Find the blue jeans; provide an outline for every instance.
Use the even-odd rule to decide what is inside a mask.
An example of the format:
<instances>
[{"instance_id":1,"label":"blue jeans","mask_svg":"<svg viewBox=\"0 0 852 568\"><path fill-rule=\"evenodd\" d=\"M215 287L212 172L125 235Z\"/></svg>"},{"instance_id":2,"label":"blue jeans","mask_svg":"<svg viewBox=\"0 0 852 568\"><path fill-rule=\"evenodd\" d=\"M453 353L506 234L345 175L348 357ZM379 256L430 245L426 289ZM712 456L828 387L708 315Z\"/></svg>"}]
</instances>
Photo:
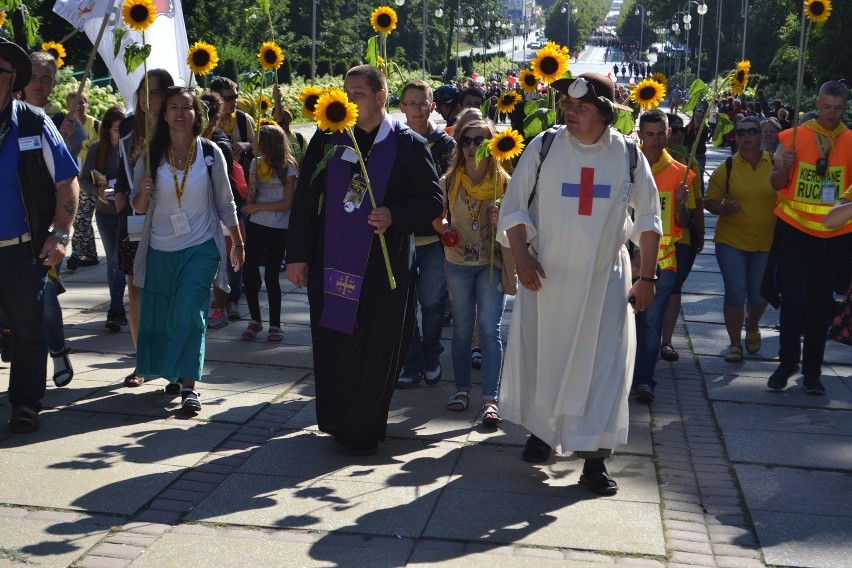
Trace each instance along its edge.
<instances>
[{"instance_id":1,"label":"blue jeans","mask_svg":"<svg viewBox=\"0 0 852 568\"><path fill-rule=\"evenodd\" d=\"M107 260L107 275L110 298L109 315L120 315L125 313L124 306L124 295L126 284L126 276L120 269L118 265L118 216L100 212L96 212L95 216L97 228L103 244Z\"/></svg>"},{"instance_id":2,"label":"blue jeans","mask_svg":"<svg viewBox=\"0 0 852 568\"><path fill-rule=\"evenodd\" d=\"M9 400L12 406L26 405L35 410L41 410L41 401L46 389L47 350L43 326L45 309L43 302L47 269L39 263L34 263L30 242L17 245L0 248L0 293L0 313L4 323L11 331L11 341L13 357L9 374Z\"/></svg>"},{"instance_id":3,"label":"blue jeans","mask_svg":"<svg viewBox=\"0 0 852 568\"><path fill-rule=\"evenodd\" d=\"M633 389L642 384L649 384L653 389L656 385L654 378L655 368L660 355L662 325L663 319L668 303L669 298L674 288L677 277L676 271L670 270L662 270L656 283L654 300L648 309L636 315L636 330L637 340L635 364L633 378Z\"/></svg>"},{"instance_id":4,"label":"blue jeans","mask_svg":"<svg viewBox=\"0 0 852 568\"><path fill-rule=\"evenodd\" d=\"M761 284L769 256L769 252L756 252L744 251L723 243L717 243L715 247L716 258L723 278L725 292L724 299L724 306L730 306L743 307L747 299L748 305L758 308L764 308L768 303L760 294Z\"/></svg>"},{"instance_id":5,"label":"blue jeans","mask_svg":"<svg viewBox=\"0 0 852 568\"><path fill-rule=\"evenodd\" d=\"M445 267L445 277L453 314L452 356L456 388L460 391L471 391L471 363L470 354L475 316L479 327L479 335L482 354L482 400L496 400L498 396L503 354L500 325L506 301L506 297L499 288L501 282L500 271L495 268L493 281L489 279L490 265L466 266L446 262Z\"/></svg>"},{"instance_id":6,"label":"blue jeans","mask_svg":"<svg viewBox=\"0 0 852 568\"><path fill-rule=\"evenodd\" d=\"M433 371L438 368L440 356L444 349L440 342L443 324L443 314L447 293L444 277L445 254L441 242L436 242L415 247L415 258L418 270L416 282L416 295L419 307L417 311L417 321L413 336L403 368L407 371L416 371L422 373L427 370Z\"/></svg>"}]
</instances>

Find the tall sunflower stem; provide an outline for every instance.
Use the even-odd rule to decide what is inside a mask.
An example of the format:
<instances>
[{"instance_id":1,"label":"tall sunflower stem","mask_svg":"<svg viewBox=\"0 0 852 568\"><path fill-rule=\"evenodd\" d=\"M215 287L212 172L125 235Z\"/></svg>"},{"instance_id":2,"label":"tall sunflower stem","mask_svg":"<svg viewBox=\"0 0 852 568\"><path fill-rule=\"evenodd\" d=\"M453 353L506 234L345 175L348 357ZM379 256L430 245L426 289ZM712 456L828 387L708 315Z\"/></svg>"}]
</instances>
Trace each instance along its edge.
<instances>
[{"instance_id":1,"label":"tall sunflower stem","mask_svg":"<svg viewBox=\"0 0 852 568\"><path fill-rule=\"evenodd\" d=\"M150 153L150 121L151 117L150 106L149 81L147 67L147 56L143 61L144 84L145 96L145 114L146 114L144 123L145 127L145 162L146 174L149 178L151 174ZM141 32L143 46L145 43L145 31Z\"/></svg>"},{"instance_id":2,"label":"tall sunflower stem","mask_svg":"<svg viewBox=\"0 0 852 568\"><path fill-rule=\"evenodd\" d=\"M697 148L703 132L706 120L702 120L692 145L683 178L682 184L686 184L693 164L696 163L696 158ZM716 99L719 97L719 93L723 90L726 84L730 81L730 77L727 77L722 83L717 90L713 93L711 101ZM703 175L701 173L699 167L699 175ZM715 78L714 80L714 88L715 86ZM704 118L710 118L708 116Z\"/></svg>"},{"instance_id":3,"label":"tall sunflower stem","mask_svg":"<svg viewBox=\"0 0 852 568\"><path fill-rule=\"evenodd\" d=\"M270 35L272 42L275 42L274 30L273 23L271 17L271 11L265 11L268 19L270 30ZM275 86L279 86L278 76L277 69L273 70L274 74L274 82Z\"/></svg>"},{"instance_id":4,"label":"tall sunflower stem","mask_svg":"<svg viewBox=\"0 0 852 568\"><path fill-rule=\"evenodd\" d=\"M806 10L803 8L802 17L802 23L801 27L802 31L800 41L800 50L796 86L796 99L795 110L793 120L793 130L791 144L791 148L795 149L797 130L799 119L799 115L801 104L801 96L803 85L803 78L807 46L812 23L808 22L806 27Z\"/></svg>"},{"instance_id":5,"label":"tall sunflower stem","mask_svg":"<svg viewBox=\"0 0 852 568\"><path fill-rule=\"evenodd\" d=\"M496 227L493 227L491 233L491 253L489 275L489 282L493 282L494 278L495 258ZM495 161L494 168L494 173L493 196L492 207L497 201L497 188L499 171ZM490 221L490 212L489 214L489 223Z\"/></svg>"},{"instance_id":6,"label":"tall sunflower stem","mask_svg":"<svg viewBox=\"0 0 852 568\"><path fill-rule=\"evenodd\" d=\"M366 184L368 193L371 203L372 208L376 210L377 204L372 189L371 183L362 154L359 147L353 131L351 127L347 127L347 132L353 143L354 149L359 161ZM378 234L391 290L396 290L396 283L391 266L386 241L383 234Z\"/></svg>"}]
</instances>

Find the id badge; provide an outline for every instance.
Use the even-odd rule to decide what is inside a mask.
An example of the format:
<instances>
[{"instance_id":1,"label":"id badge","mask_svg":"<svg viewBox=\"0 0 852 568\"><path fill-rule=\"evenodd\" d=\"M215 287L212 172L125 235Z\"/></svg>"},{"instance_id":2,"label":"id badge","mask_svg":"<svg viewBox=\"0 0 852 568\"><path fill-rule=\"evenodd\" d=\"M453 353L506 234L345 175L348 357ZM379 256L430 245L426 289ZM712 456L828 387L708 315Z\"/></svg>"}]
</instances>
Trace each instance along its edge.
<instances>
[{"instance_id":1,"label":"id badge","mask_svg":"<svg viewBox=\"0 0 852 568\"><path fill-rule=\"evenodd\" d=\"M190 233L190 227L187 212L180 210L175 210L171 212L170 217L176 237Z\"/></svg>"},{"instance_id":2,"label":"id badge","mask_svg":"<svg viewBox=\"0 0 852 568\"><path fill-rule=\"evenodd\" d=\"M479 262L480 258L481 244L479 243L466 243L464 246L464 258L465 262Z\"/></svg>"},{"instance_id":3,"label":"id badge","mask_svg":"<svg viewBox=\"0 0 852 568\"><path fill-rule=\"evenodd\" d=\"M624 182L622 190L622 203L628 204L632 196L632 194L635 188L635 184L630 182Z\"/></svg>"},{"instance_id":4,"label":"id badge","mask_svg":"<svg viewBox=\"0 0 852 568\"><path fill-rule=\"evenodd\" d=\"M351 180L343 201L344 209L347 213L353 213L360 207L365 195L367 188L366 182L360 174L355 174Z\"/></svg>"},{"instance_id":5,"label":"id badge","mask_svg":"<svg viewBox=\"0 0 852 568\"><path fill-rule=\"evenodd\" d=\"M826 181L821 184L821 204L834 204L836 200L836 186L834 182Z\"/></svg>"}]
</instances>

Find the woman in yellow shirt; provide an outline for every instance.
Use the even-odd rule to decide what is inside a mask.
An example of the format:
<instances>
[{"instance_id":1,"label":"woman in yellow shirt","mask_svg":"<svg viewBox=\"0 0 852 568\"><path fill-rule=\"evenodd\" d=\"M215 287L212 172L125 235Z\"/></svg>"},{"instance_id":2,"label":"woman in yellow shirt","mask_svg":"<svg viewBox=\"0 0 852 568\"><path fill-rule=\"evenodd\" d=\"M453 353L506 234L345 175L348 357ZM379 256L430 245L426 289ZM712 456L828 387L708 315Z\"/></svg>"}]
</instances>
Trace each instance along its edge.
<instances>
[{"instance_id":1,"label":"woman in yellow shirt","mask_svg":"<svg viewBox=\"0 0 852 568\"><path fill-rule=\"evenodd\" d=\"M748 316L746 322L746 351L751 354L758 352L761 346L759 322L768 302L760 294L761 282L768 259L776 217L773 213L777 195L770 182L773 164L771 155L761 149L761 127L757 117L745 117L739 121L735 130L738 152L725 164L717 168L711 175L709 189L705 199L705 209L719 216L715 230L716 256L725 286L723 316L731 344L724 360L730 362L742 361L742 328L746 305Z\"/></svg>"}]
</instances>

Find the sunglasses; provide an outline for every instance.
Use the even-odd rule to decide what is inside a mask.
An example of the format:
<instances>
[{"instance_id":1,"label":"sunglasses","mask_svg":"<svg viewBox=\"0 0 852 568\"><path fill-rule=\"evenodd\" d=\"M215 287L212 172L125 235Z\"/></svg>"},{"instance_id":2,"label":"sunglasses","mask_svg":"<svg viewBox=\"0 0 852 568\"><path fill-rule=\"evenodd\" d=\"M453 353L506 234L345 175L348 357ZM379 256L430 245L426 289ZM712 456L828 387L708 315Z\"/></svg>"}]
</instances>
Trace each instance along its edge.
<instances>
[{"instance_id":1,"label":"sunglasses","mask_svg":"<svg viewBox=\"0 0 852 568\"><path fill-rule=\"evenodd\" d=\"M677 126L671 126L671 132L674 133L678 133L685 132L686 128L685 127Z\"/></svg>"},{"instance_id":2,"label":"sunglasses","mask_svg":"<svg viewBox=\"0 0 852 568\"><path fill-rule=\"evenodd\" d=\"M469 147L472 143L479 147L486 138L487 137L481 136L477 136L473 138L464 135L461 139L462 146L465 148Z\"/></svg>"},{"instance_id":3,"label":"sunglasses","mask_svg":"<svg viewBox=\"0 0 852 568\"><path fill-rule=\"evenodd\" d=\"M742 129L735 129L735 134L738 136L752 136L760 134L762 132L758 128L754 128Z\"/></svg>"},{"instance_id":4,"label":"sunglasses","mask_svg":"<svg viewBox=\"0 0 852 568\"><path fill-rule=\"evenodd\" d=\"M221 97L224 101L229 102L237 101L238 95L230 95L228 96L223 96Z\"/></svg>"}]
</instances>

